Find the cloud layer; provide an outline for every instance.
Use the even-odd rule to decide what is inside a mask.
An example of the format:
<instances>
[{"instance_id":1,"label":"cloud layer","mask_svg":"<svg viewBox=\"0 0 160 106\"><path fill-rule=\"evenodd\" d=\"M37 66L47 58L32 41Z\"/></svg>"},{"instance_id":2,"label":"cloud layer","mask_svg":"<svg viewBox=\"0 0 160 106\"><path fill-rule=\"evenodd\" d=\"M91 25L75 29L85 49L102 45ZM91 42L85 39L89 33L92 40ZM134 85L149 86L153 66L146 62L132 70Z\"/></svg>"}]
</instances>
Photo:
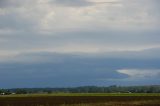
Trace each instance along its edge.
<instances>
[{"instance_id":1,"label":"cloud layer","mask_svg":"<svg viewBox=\"0 0 160 106\"><path fill-rule=\"evenodd\" d=\"M46 49L49 51L65 52L94 52L119 51L132 51L148 49L152 48L159 47L159 33L159 18L160 18L158 2L160 1L155 0L133 0L135 1L117 0L100 1L92 0L88 1L84 0L73 0L75 1L67 0L55 0L50 3L52 1L48 0L44 1L38 0L33 1L29 0L24 0L23 2L19 0L14 1L12 0L1 0L0 17L0 36L1 40L0 42L3 46L0 50L5 51L10 53L13 52L11 48L18 52L32 51L37 49L42 51ZM90 6L84 6L80 8L76 8L74 4L81 5L89 5L86 3L94 3L96 2L100 2L104 5L99 5L93 4ZM119 2L116 4L110 4L110 2ZM104 2L108 2L107 4L103 4ZM61 4L62 6L56 5ZM68 50L63 50L66 48ZM10 42L9 44L6 42Z\"/></svg>"},{"instance_id":2,"label":"cloud layer","mask_svg":"<svg viewBox=\"0 0 160 106\"><path fill-rule=\"evenodd\" d=\"M160 56L159 57L160 49L160 13L159 0L44 0L0 0L0 72L4 77L0 80L5 80L8 84L3 84L3 87L9 87L10 81L23 81L16 85L16 87L21 87L22 82L34 85L32 82L43 82L39 80L44 78L44 84L51 86L55 83L51 83L46 84L50 80L61 80L54 85L61 86L66 84L58 85L69 78L67 85L85 85L89 84L92 85L97 84L101 85L122 84L149 84L154 82L157 84L159 80L156 78L150 77L140 81L137 81L135 77L140 76L147 75L154 71L155 73L159 72ZM27 74L31 80L27 82L28 78L22 78L22 76ZM69 82L75 79L78 82ZM85 81L81 81L83 76ZM42 86L43 84L39 84L36 86ZM59 79L60 77L64 77L64 79ZM54 75L54 73L58 73L58 75ZM34 74L38 73L38 75ZM19 75L19 77L15 76Z\"/></svg>"},{"instance_id":3,"label":"cloud layer","mask_svg":"<svg viewBox=\"0 0 160 106\"><path fill-rule=\"evenodd\" d=\"M28 53L30 54L20 55L7 61L0 63L0 72L1 76L0 80L5 80L5 83L1 83L1 87L48 87L46 86L55 87L61 87L65 86L67 87L72 86L95 85L106 86L115 84L118 85L134 85L159 84L159 72L160 66L159 67L160 59L139 59L131 58L133 59L123 58L113 58L104 56L100 57L81 55L70 54L48 53Z\"/></svg>"}]
</instances>

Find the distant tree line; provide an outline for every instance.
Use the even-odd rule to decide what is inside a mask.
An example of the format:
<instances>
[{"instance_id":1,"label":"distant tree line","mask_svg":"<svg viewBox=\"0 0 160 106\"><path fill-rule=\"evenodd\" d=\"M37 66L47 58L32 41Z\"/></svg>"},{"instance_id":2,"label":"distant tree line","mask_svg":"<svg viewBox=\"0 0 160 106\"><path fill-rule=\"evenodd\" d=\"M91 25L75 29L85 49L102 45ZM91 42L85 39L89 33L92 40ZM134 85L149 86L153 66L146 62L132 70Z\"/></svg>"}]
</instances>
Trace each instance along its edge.
<instances>
[{"instance_id":1,"label":"distant tree line","mask_svg":"<svg viewBox=\"0 0 160 106\"><path fill-rule=\"evenodd\" d=\"M0 95L7 95L11 94L10 90L4 89L0 89Z\"/></svg>"},{"instance_id":2,"label":"distant tree line","mask_svg":"<svg viewBox=\"0 0 160 106\"><path fill-rule=\"evenodd\" d=\"M4 94L8 95L9 94L25 94L42 93L49 93L47 94L52 93L160 93L160 85L144 86L118 86L115 85L107 87L89 86L78 87L62 88L23 88L7 89L0 89L0 93L1 95Z\"/></svg>"}]
</instances>

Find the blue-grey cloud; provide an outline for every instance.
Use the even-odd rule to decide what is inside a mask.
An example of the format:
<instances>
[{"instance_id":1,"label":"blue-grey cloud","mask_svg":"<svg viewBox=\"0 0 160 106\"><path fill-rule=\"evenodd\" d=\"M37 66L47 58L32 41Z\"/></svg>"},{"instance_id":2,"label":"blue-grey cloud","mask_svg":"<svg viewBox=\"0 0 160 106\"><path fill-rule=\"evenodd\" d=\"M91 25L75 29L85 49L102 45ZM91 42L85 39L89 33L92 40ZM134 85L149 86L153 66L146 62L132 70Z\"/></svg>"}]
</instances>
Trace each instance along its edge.
<instances>
[{"instance_id":1,"label":"blue-grey cloud","mask_svg":"<svg viewBox=\"0 0 160 106\"><path fill-rule=\"evenodd\" d=\"M19 8L17 7L23 6L24 3L28 3L24 1L26 0L23 1L23 2L20 0L0 0L0 8L4 9L7 8L12 8L14 7Z\"/></svg>"},{"instance_id":2,"label":"blue-grey cloud","mask_svg":"<svg viewBox=\"0 0 160 106\"><path fill-rule=\"evenodd\" d=\"M160 43L159 36L159 31L145 31L139 32L129 31L131 32L125 31L119 31L115 32L111 31L106 31L100 32L94 31L82 32L60 33L56 33L45 36L46 35L39 34L32 32L25 32L21 31L23 32L10 32L6 34L1 35L1 39L5 40L1 42L0 41L1 46L0 44L1 51L15 52L22 53L26 51L30 52L34 51L38 51L59 52L63 53L67 52L70 53L74 52L89 53L97 53L115 52L122 51L120 52L135 51L143 51L149 49L159 48L160 46L159 41ZM8 45L7 42L11 42Z\"/></svg>"},{"instance_id":3,"label":"blue-grey cloud","mask_svg":"<svg viewBox=\"0 0 160 106\"><path fill-rule=\"evenodd\" d=\"M1 0L0 3L0 8L2 8L6 7L10 4L9 1L11 0Z\"/></svg>"},{"instance_id":4,"label":"blue-grey cloud","mask_svg":"<svg viewBox=\"0 0 160 106\"><path fill-rule=\"evenodd\" d=\"M130 76L123 72L119 72L116 70L131 69L139 69L139 71L148 70L147 72L151 72L155 70L156 73L160 68L160 59L158 58L150 58L146 59L142 58L130 58L99 56L100 57L94 56L90 56L75 54L69 54L49 53L28 53L30 54L25 54L17 56L16 57L5 62L1 62L0 65L0 74L2 75L1 80L5 80L8 84L8 85L5 83L0 86L3 87L43 87L48 86L53 87L66 86L70 86L93 85L101 85L105 86L107 85L118 84L117 81L120 81L119 85L136 85L137 79L137 77L130 79L129 80ZM153 75L153 77L147 77L139 80L138 84L158 84L158 76L156 79ZM11 85L11 83L15 83L16 81L16 85ZM152 82L147 80L152 79Z\"/></svg>"},{"instance_id":5,"label":"blue-grey cloud","mask_svg":"<svg viewBox=\"0 0 160 106\"><path fill-rule=\"evenodd\" d=\"M131 79L130 76L123 72L124 73L117 72L117 70L121 70L128 69L130 73L133 70L147 70L152 71L160 69L160 35L160 15L159 0L109 0L102 2L95 0L49 0L45 1L39 0L0 0L0 72L1 76L0 80L3 80L7 81L0 86L5 87L20 87L32 85L33 86L61 86L92 85L129 84L149 84L154 83L158 84L158 78L150 78L151 80L147 78L143 79ZM106 5L96 5L98 4L108 4ZM14 85L16 81L18 85ZM62 82L67 81L66 84Z\"/></svg>"}]
</instances>

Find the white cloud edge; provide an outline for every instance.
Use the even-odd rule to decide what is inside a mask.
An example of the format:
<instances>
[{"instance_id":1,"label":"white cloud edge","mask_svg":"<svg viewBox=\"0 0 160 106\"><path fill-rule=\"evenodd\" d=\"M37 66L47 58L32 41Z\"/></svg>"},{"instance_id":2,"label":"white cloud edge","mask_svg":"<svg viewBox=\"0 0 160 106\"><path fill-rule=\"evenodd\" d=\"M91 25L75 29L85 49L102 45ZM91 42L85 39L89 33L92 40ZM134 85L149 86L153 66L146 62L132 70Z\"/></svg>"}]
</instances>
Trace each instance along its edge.
<instances>
[{"instance_id":1,"label":"white cloud edge","mask_svg":"<svg viewBox=\"0 0 160 106\"><path fill-rule=\"evenodd\" d=\"M116 71L119 73L124 74L130 76L128 77L132 79L141 78L152 78L159 77L160 75L160 69L120 69Z\"/></svg>"}]
</instances>

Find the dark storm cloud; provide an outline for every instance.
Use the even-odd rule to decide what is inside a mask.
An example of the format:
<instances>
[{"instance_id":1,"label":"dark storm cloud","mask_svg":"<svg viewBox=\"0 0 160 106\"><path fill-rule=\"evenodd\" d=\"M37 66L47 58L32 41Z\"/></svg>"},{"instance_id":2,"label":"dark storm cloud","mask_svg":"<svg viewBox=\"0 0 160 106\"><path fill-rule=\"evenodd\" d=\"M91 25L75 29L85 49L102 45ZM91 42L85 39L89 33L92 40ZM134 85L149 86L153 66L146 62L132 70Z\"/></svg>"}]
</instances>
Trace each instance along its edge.
<instances>
[{"instance_id":1,"label":"dark storm cloud","mask_svg":"<svg viewBox=\"0 0 160 106\"><path fill-rule=\"evenodd\" d=\"M136 84L136 80L130 81L120 81L130 77L125 74L117 72L117 70L124 69L124 68L131 69L151 69L154 74L154 69L160 69L160 59L127 59L121 58L101 57L88 57L80 55L63 54L49 53L31 53L15 57L15 61L9 61L7 62L0 63L0 76L1 74L0 80L5 80L6 82L0 86L1 87L39 87L44 86L42 87L50 86L48 87L70 86L91 85L101 85L105 86L110 85L117 83L116 81L119 80L121 85L129 85ZM153 76L154 78L152 80L152 84L158 83L158 79ZM144 84L148 83L145 81L149 79L145 78L145 80L140 80L139 83ZM29 59L29 62L25 61L23 63L24 58ZM22 58L22 61L17 62L18 58ZM11 83L16 83L16 85L12 85Z\"/></svg>"},{"instance_id":2,"label":"dark storm cloud","mask_svg":"<svg viewBox=\"0 0 160 106\"><path fill-rule=\"evenodd\" d=\"M117 1L121 1L121 3L117 5L112 5L112 2L101 2L98 0L91 1L91 0L19 0L0 0L0 76L1 74L0 80L5 82L0 84L0 87L29 87L34 86L38 87L43 86L69 86L92 85L96 85L103 84L101 85L124 84L149 84L160 83L159 78L146 78L143 80L132 79L134 80L128 80L130 73L120 73L116 71L126 69L132 72L135 68L139 71L147 69L145 72L152 71L160 69L160 20L160 5L159 7L160 0L114 0ZM97 5L95 4L108 4L106 5Z\"/></svg>"}]
</instances>

